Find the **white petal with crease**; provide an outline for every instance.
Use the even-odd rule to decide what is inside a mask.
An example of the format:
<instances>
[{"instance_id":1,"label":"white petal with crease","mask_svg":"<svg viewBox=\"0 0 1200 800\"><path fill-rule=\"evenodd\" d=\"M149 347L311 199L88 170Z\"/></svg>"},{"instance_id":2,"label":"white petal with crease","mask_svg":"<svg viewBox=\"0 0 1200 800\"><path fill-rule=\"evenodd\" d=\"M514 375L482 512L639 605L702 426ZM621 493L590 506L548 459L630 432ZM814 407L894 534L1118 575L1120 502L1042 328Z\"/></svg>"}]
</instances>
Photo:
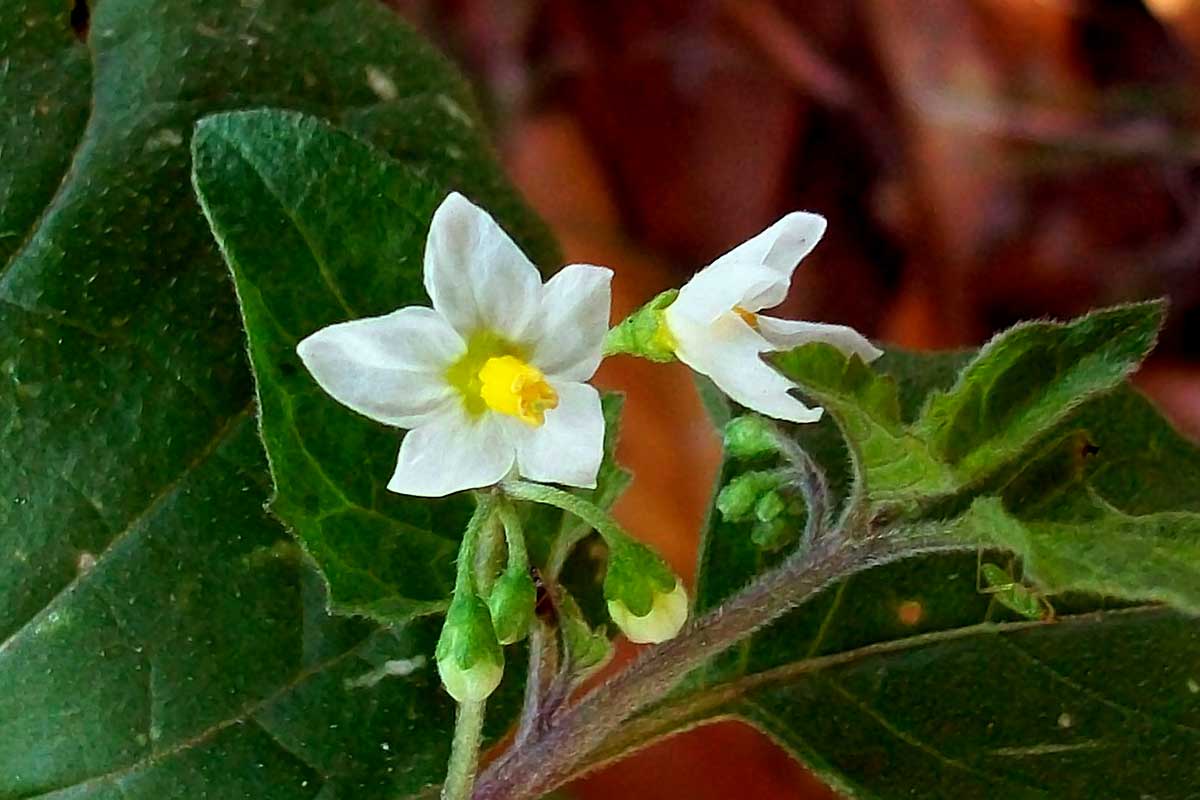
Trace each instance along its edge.
<instances>
[{"instance_id":1,"label":"white petal with crease","mask_svg":"<svg viewBox=\"0 0 1200 800\"><path fill-rule=\"evenodd\" d=\"M430 497L441 497L458 491L492 485L498 482L508 474L515 460L515 450L503 427L492 413L471 419L459 404L454 404L426 424L409 432L402 442L395 471L388 485L389 490L402 494Z\"/></svg>"},{"instance_id":2,"label":"white petal with crease","mask_svg":"<svg viewBox=\"0 0 1200 800\"><path fill-rule=\"evenodd\" d=\"M796 422L815 422L822 416L822 408L809 408L790 394L794 384L764 361L759 354L772 349L770 344L734 313L727 313L710 325L702 326L682 317L670 318L669 324L678 344L676 352L680 360L696 371L709 376L723 392L741 405L771 417Z\"/></svg>"},{"instance_id":3,"label":"white petal with crease","mask_svg":"<svg viewBox=\"0 0 1200 800\"><path fill-rule=\"evenodd\" d=\"M612 271L606 268L587 265L573 265L563 268L543 286L542 309L535 323L537 330L531 361L549 377L570 381L583 381L591 377L599 366L610 316Z\"/></svg>"},{"instance_id":4,"label":"white petal with crease","mask_svg":"<svg viewBox=\"0 0 1200 800\"><path fill-rule=\"evenodd\" d=\"M424 282L434 308L444 315L453 327L466 337L480 328L490 329L515 341L523 337L527 327L540 310L542 284L539 272L520 249L488 213L457 193L451 193L435 212L427 240L424 258Z\"/></svg>"},{"instance_id":5,"label":"white petal with crease","mask_svg":"<svg viewBox=\"0 0 1200 800\"><path fill-rule=\"evenodd\" d=\"M439 314L428 308L408 307L384 316L360 319L328 326L302 340L297 347L297 352L320 386L338 401L364 415L389 425L408 428L418 425L448 402L453 402L452 393L444 378L444 370L466 350L462 339Z\"/></svg>"},{"instance_id":6,"label":"white petal with crease","mask_svg":"<svg viewBox=\"0 0 1200 800\"><path fill-rule=\"evenodd\" d=\"M545 414L545 425L520 432L517 442L518 470L522 476L530 480L556 483L585 488L595 488L597 475L603 457L604 421L599 393L591 385L575 382L554 383L559 405Z\"/></svg>"}]
</instances>

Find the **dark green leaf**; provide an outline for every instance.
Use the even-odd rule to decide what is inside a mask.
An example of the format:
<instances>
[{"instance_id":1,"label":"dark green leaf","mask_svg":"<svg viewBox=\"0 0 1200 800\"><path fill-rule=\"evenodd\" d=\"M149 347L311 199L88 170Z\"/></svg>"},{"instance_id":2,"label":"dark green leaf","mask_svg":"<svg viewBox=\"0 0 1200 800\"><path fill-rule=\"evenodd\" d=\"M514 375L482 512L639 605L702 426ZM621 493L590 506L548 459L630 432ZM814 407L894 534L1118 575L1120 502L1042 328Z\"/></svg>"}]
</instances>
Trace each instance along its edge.
<instances>
[{"instance_id":1,"label":"dark green leaf","mask_svg":"<svg viewBox=\"0 0 1200 800\"><path fill-rule=\"evenodd\" d=\"M923 556L854 574L718 659L639 723L659 732L721 716L738 716L763 729L837 788L859 797L992 798L1192 797L1200 771L1191 755L1200 736L1200 622L1154 605L1117 608L1095 596L1056 596L1057 622L1022 620L978 590L974 549L966 553ZM1035 454L999 482L1008 512L1039 532L1044 547L1054 526L1077 533L1096 510L1161 522L1200 512L1200 451L1176 435L1148 403L1129 388L1121 388L1080 405L1042 439ZM777 557L752 546L749 523L730 524L714 513L704 545L697 602L701 608L714 607ZM911 424L931 390L950 388L964 355L913 356L891 351L875 367L895 379L901 422ZM827 470L839 498L848 493L847 448L831 421L793 429L797 439ZM1064 572L1059 566L1060 542L1027 565L1053 586L1104 589L1107 584L1079 582L1076 563ZM1172 525L1153 531L1192 551L1197 541L1195 530ZM1183 586L1175 574L1141 574L1146 584ZM723 483L749 467L730 460L724 468ZM1141 548L1145 542L1121 543L1123 531L1112 531L1111 546ZM1066 548L1071 559L1090 556L1088 548Z\"/></svg>"},{"instance_id":2,"label":"dark green leaf","mask_svg":"<svg viewBox=\"0 0 1200 800\"><path fill-rule=\"evenodd\" d=\"M322 586L282 527L262 510L271 486L255 425L240 319L226 270L190 187L189 141L195 120L209 112L273 104L323 115L371 135L388 151L408 158L432 183L455 182L505 216L518 209L478 137L472 100L447 64L378 4L364 0L104 0L94 4L88 44L76 42L63 0L9 0L0 9L0 150L0 553L0 797L397 797L441 779L452 708L427 660L405 677L397 676L433 649L433 620L387 632L361 621L328 618ZM520 681L507 681L496 707L501 724ZM413 119L444 120L438 140Z\"/></svg>"}]
</instances>

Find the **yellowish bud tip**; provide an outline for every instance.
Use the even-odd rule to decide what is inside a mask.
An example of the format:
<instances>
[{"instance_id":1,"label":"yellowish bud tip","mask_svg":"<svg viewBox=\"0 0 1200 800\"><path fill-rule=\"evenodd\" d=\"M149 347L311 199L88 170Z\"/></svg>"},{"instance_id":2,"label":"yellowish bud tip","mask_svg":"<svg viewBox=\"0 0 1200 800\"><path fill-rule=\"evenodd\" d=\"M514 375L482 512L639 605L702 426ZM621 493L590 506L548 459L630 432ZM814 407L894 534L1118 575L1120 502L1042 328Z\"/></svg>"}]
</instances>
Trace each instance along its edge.
<instances>
[{"instance_id":1,"label":"yellowish bud tip","mask_svg":"<svg viewBox=\"0 0 1200 800\"><path fill-rule=\"evenodd\" d=\"M517 418L534 427L543 425L546 411L556 408L558 404L558 395L538 369L514 356L507 355L488 359L478 373L480 384L480 396L488 408Z\"/></svg>"},{"instance_id":2,"label":"yellowish bud tip","mask_svg":"<svg viewBox=\"0 0 1200 800\"><path fill-rule=\"evenodd\" d=\"M759 326L758 315L740 306L734 306L732 310L736 314L752 328L759 331Z\"/></svg>"},{"instance_id":3,"label":"yellowish bud tip","mask_svg":"<svg viewBox=\"0 0 1200 800\"><path fill-rule=\"evenodd\" d=\"M459 666L455 658L451 656L437 660L438 671L446 691L458 702L477 702L485 699L493 693L498 686L503 675L503 665L482 658L466 669Z\"/></svg>"},{"instance_id":4,"label":"yellowish bud tip","mask_svg":"<svg viewBox=\"0 0 1200 800\"><path fill-rule=\"evenodd\" d=\"M649 613L643 616L634 616L623 602L611 600L607 603L610 616L630 641L639 644L659 643L674 638L685 623L688 615L688 597L682 582L678 582L672 592L655 594L652 607Z\"/></svg>"}]
</instances>

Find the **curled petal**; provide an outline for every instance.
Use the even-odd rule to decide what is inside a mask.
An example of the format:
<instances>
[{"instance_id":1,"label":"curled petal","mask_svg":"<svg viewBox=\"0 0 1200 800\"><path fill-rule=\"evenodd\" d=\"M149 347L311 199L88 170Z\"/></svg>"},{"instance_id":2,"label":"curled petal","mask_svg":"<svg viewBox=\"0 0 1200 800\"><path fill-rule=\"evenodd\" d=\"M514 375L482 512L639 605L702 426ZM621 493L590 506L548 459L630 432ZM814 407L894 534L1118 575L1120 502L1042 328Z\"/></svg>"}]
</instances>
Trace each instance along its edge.
<instances>
[{"instance_id":1,"label":"curled petal","mask_svg":"<svg viewBox=\"0 0 1200 800\"><path fill-rule=\"evenodd\" d=\"M583 381L591 377L599 366L610 316L612 271L606 268L586 265L572 265L564 268L550 279L543 288L541 311L535 323L537 327L532 360L547 376L566 381Z\"/></svg>"},{"instance_id":2,"label":"curled petal","mask_svg":"<svg viewBox=\"0 0 1200 800\"><path fill-rule=\"evenodd\" d=\"M700 325L683 316L672 314L672 308L667 308L667 322L677 342L676 352L680 360L696 371L709 376L721 390L739 404L770 417L800 423L818 421L824 412L819 408L809 408L790 394L794 384L764 361L760 355L773 349L768 342L736 314L728 312L711 325Z\"/></svg>"},{"instance_id":3,"label":"curled petal","mask_svg":"<svg viewBox=\"0 0 1200 800\"><path fill-rule=\"evenodd\" d=\"M488 213L457 193L451 193L435 212L427 240L424 259L424 284L434 306L465 338L484 327L516 341L524 336L526 328L539 311L542 287L540 274L520 249Z\"/></svg>"},{"instance_id":4,"label":"curled petal","mask_svg":"<svg viewBox=\"0 0 1200 800\"><path fill-rule=\"evenodd\" d=\"M366 416L389 425L410 428L421 424L451 400L452 391L443 377L446 368L465 351L465 343L443 317L430 308L408 307L384 316L360 319L328 326L302 340L296 348L300 358L321 387L339 402Z\"/></svg>"},{"instance_id":5,"label":"curled petal","mask_svg":"<svg viewBox=\"0 0 1200 800\"><path fill-rule=\"evenodd\" d=\"M599 393L591 385L575 382L554 383L559 405L546 413L544 424L537 428L527 428L517 433L517 457L519 474L531 480L586 488L594 488L602 459L605 426Z\"/></svg>"},{"instance_id":6,"label":"curled petal","mask_svg":"<svg viewBox=\"0 0 1200 800\"><path fill-rule=\"evenodd\" d=\"M677 304L681 304L680 311L701 322L712 322L721 314L736 306L752 311L775 306L785 299L795 267L817 244L825 232L827 222L820 215L804 212L792 212L765 230L719 258L692 278L681 290Z\"/></svg>"},{"instance_id":7,"label":"curled petal","mask_svg":"<svg viewBox=\"0 0 1200 800\"><path fill-rule=\"evenodd\" d=\"M854 329L847 326L800 321L784 320L759 315L757 321L759 333L777 350L789 349L813 342L822 342L833 346L846 355L857 355L865 362L871 362L882 355L883 351L874 346L868 339Z\"/></svg>"},{"instance_id":8,"label":"curled petal","mask_svg":"<svg viewBox=\"0 0 1200 800\"><path fill-rule=\"evenodd\" d=\"M486 413L474 418L470 417L459 403L453 403L426 424L408 433L402 442L395 471L387 486L389 490L402 494L429 497L441 497L458 491L496 484L508 474L515 462L515 450L505 428L494 415Z\"/></svg>"}]
</instances>

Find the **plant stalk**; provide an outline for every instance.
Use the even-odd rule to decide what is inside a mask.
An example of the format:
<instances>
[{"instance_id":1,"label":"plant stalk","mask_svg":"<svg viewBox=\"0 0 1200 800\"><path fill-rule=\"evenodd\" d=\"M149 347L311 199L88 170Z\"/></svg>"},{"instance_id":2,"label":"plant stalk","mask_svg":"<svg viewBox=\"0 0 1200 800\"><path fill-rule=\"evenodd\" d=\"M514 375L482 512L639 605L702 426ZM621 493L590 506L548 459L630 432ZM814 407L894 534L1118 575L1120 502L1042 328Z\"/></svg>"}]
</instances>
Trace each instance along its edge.
<instances>
[{"instance_id":1,"label":"plant stalk","mask_svg":"<svg viewBox=\"0 0 1200 800\"><path fill-rule=\"evenodd\" d=\"M799 551L719 607L689 622L677 638L643 651L643 655L625 671L583 696L576 704L559 712L543 729L504 754L485 770L475 788L474 800L533 800L560 786L586 764L587 759L632 715L663 697L691 671L769 623L846 574L886 562L915 549L911 543L877 536L864 535L856 537L832 536L817 540L811 550Z\"/></svg>"},{"instance_id":2,"label":"plant stalk","mask_svg":"<svg viewBox=\"0 0 1200 800\"><path fill-rule=\"evenodd\" d=\"M485 701L459 703L454 734L446 779L443 785L441 795L442 800L467 800L471 797L476 772L484 718Z\"/></svg>"}]
</instances>

